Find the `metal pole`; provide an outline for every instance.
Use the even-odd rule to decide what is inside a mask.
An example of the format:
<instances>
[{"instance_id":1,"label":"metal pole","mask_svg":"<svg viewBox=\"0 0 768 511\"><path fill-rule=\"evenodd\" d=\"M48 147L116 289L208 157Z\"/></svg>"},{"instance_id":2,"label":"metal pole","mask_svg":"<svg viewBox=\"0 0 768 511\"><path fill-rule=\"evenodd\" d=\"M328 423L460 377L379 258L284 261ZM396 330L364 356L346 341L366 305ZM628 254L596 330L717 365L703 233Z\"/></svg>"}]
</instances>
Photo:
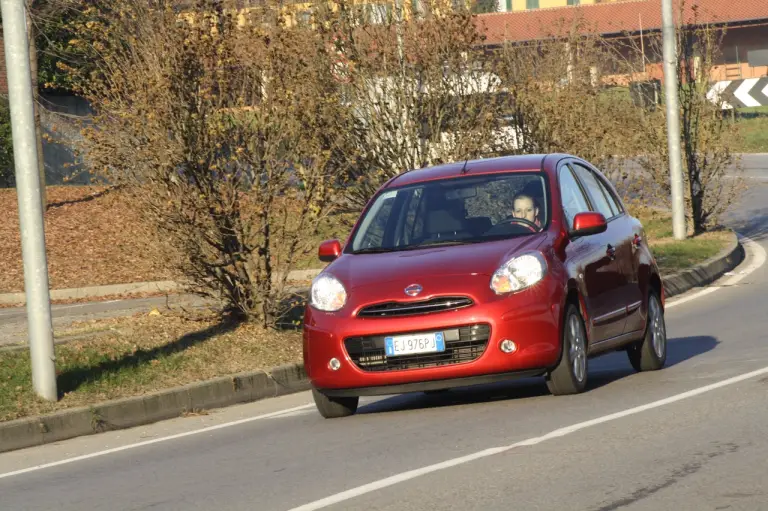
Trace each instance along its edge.
<instances>
[{"instance_id":1,"label":"metal pole","mask_svg":"<svg viewBox=\"0 0 768 511\"><path fill-rule=\"evenodd\" d=\"M28 327L33 386L36 393L45 400L57 401L54 349L43 217L34 116L33 99L24 0L0 0L2 14L12 132L22 246Z\"/></svg>"},{"instance_id":2,"label":"metal pole","mask_svg":"<svg viewBox=\"0 0 768 511\"><path fill-rule=\"evenodd\" d=\"M686 239L686 230L683 185L682 162L680 134L680 118L678 98L678 63L676 45L676 30L673 17L672 0L661 0L662 6L662 22L664 73L666 102L668 147L672 202L673 235L676 240Z\"/></svg>"}]
</instances>

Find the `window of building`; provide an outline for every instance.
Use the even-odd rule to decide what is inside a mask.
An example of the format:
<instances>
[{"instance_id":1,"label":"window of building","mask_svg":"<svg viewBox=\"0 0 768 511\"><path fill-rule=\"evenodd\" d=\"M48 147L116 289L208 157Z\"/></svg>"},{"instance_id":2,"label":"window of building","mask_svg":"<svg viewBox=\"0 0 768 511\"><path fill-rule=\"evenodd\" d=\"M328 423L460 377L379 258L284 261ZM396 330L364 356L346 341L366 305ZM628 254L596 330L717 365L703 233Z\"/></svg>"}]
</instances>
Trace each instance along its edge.
<instances>
[{"instance_id":1,"label":"window of building","mask_svg":"<svg viewBox=\"0 0 768 511\"><path fill-rule=\"evenodd\" d=\"M539 7L539 0L526 0L526 9L538 9Z\"/></svg>"}]
</instances>

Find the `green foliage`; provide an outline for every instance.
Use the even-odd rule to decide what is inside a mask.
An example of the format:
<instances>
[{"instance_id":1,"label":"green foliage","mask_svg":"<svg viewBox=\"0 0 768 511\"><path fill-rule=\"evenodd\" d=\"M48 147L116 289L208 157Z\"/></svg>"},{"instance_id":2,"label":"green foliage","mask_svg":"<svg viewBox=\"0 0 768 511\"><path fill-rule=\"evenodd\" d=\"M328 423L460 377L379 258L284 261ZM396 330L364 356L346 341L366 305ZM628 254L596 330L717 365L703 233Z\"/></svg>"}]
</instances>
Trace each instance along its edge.
<instances>
[{"instance_id":1,"label":"green foliage","mask_svg":"<svg viewBox=\"0 0 768 511\"><path fill-rule=\"evenodd\" d=\"M38 82L42 91L70 93L74 88L72 68L76 68L82 71L93 69L98 56L83 50L76 36L78 28L87 21L88 10L85 0L35 0L30 2L32 7L31 14L34 26L38 63Z\"/></svg>"},{"instance_id":2,"label":"green foliage","mask_svg":"<svg viewBox=\"0 0 768 511\"><path fill-rule=\"evenodd\" d=\"M5 187L12 186L14 181L13 160L13 151L9 104L5 98L0 97L0 186Z\"/></svg>"}]
</instances>

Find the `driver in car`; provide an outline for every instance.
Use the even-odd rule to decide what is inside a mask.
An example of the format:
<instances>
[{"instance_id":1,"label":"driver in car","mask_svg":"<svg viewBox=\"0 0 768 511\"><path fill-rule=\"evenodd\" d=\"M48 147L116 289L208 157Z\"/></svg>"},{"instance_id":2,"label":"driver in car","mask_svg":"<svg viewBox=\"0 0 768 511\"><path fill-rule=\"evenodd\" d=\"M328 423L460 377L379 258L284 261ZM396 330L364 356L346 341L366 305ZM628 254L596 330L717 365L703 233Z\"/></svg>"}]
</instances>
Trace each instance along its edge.
<instances>
[{"instance_id":1,"label":"driver in car","mask_svg":"<svg viewBox=\"0 0 768 511\"><path fill-rule=\"evenodd\" d=\"M518 193L513 200L513 217L523 219L533 223L540 228L541 224L539 217L539 209L533 197L524 193Z\"/></svg>"}]
</instances>

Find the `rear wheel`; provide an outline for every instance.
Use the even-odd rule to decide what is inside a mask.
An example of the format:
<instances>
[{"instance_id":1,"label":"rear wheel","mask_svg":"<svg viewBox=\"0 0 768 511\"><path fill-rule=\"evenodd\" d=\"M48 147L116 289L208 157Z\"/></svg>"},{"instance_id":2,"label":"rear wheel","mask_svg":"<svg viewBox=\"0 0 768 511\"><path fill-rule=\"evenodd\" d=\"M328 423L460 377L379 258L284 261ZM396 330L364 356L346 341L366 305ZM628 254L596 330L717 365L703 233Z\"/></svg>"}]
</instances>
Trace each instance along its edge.
<instances>
[{"instance_id":1,"label":"rear wheel","mask_svg":"<svg viewBox=\"0 0 768 511\"><path fill-rule=\"evenodd\" d=\"M659 370L665 365L667 354L667 340L664 314L657 293L651 289L648 299L648 312L645 336L642 340L632 344L628 347L627 351L630 362L636 371L648 371Z\"/></svg>"},{"instance_id":2,"label":"rear wheel","mask_svg":"<svg viewBox=\"0 0 768 511\"><path fill-rule=\"evenodd\" d=\"M351 397L335 397L327 396L316 389L312 389L313 398L319 412L323 417L328 419L333 418L339 418L349 416L354 414L358 408L359 400L359 396Z\"/></svg>"},{"instance_id":3,"label":"rear wheel","mask_svg":"<svg viewBox=\"0 0 768 511\"><path fill-rule=\"evenodd\" d=\"M581 393L586 387L588 367L587 346L587 338L583 320L577 306L573 304L567 304L563 333L561 358L556 368L547 374L546 381L549 391L554 395L564 395Z\"/></svg>"}]
</instances>

